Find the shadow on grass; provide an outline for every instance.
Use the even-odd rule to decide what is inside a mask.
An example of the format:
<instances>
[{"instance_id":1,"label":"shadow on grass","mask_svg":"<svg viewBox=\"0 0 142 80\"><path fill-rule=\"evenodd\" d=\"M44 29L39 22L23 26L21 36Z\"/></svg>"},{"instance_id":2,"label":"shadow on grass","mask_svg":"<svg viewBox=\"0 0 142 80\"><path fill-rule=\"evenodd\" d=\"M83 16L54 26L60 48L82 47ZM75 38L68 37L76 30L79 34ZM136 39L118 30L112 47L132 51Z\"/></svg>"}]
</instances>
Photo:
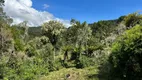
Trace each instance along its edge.
<instances>
[{"instance_id":1,"label":"shadow on grass","mask_svg":"<svg viewBox=\"0 0 142 80\"><path fill-rule=\"evenodd\" d=\"M98 74L91 74L89 75L86 76L90 79L97 78L98 78Z\"/></svg>"},{"instance_id":2,"label":"shadow on grass","mask_svg":"<svg viewBox=\"0 0 142 80\"><path fill-rule=\"evenodd\" d=\"M87 75L88 80L108 80L105 78L107 77L102 75L96 74L89 74L91 75Z\"/></svg>"},{"instance_id":3,"label":"shadow on grass","mask_svg":"<svg viewBox=\"0 0 142 80\"><path fill-rule=\"evenodd\" d=\"M110 66L109 65L111 64L106 63L104 65L103 63L100 67L96 68L99 70L98 73L95 73L86 75L86 76L88 79L89 80L110 80L109 77L110 77L109 74L110 70Z\"/></svg>"}]
</instances>

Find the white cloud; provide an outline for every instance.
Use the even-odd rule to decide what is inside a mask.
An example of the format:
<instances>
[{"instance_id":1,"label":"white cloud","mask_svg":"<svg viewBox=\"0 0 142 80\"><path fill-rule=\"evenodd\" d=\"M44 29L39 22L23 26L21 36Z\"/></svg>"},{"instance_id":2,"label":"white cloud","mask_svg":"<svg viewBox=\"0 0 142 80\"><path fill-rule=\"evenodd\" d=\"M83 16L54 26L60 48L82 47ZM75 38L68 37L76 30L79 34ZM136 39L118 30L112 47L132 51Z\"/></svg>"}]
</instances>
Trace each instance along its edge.
<instances>
[{"instance_id":1,"label":"white cloud","mask_svg":"<svg viewBox=\"0 0 142 80\"><path fill-rule=\"evenodd\" d=\"M47 4L44 4L43 7L43 9L48 9L46 8L51 7Z\"/></svg>"},{"instance_id":2,"label":"white cloud","mask_svg":"<svg viewBox=\"0 0 142 80\"><path fill-rule=\"evenodd\" d=\"M39 11L33 8L32 7L32 1L30 0L5 0L5 3L4 10L8 16L12 17L14 22L13 23L13 24L17 24L24 21L28 21L30 26L38 26L44 23L45 22L49 21L50 20L57 20L63 23L64 23L64 25L68 26L70 25L68 20L65 20L57 18L52 14L46 11ZM48 7L50 6L46 5L44 6Z\"/></svg>"}]
</instances>

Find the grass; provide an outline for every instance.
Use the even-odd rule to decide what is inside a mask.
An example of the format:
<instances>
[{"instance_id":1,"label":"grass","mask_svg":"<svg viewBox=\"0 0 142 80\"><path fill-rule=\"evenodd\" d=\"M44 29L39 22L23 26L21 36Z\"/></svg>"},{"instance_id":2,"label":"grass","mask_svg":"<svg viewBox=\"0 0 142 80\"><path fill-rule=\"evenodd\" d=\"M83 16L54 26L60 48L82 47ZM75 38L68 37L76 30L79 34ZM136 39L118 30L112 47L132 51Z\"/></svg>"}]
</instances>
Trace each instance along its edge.
<instances>
[{"instance_id":1,"label":"grass","mask_svg":"<svg viewBox=\"0 0 142 80\"><path fill-rule=\"evenodd\" d=\"M64 68L58 71L55 71L48 74L50 75L42 77L38 80L99 80L98 77L98 69L94 67L89 67L87 68L82 69L70 68Z\"/></svg>"}]
</instances>

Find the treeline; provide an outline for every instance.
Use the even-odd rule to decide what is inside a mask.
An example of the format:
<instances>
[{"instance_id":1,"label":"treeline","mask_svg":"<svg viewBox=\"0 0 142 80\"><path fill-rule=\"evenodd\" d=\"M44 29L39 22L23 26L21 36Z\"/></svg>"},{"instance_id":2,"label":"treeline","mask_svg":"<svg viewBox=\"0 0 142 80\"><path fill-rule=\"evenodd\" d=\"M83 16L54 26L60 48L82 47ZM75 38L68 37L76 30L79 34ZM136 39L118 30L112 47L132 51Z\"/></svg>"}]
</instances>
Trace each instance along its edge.
<instances>
[{"instance_id":1,"label":"treeline","mask_svg":"<svg viewBox=\"0 0 142 80\"><path fill-rule=\"evenodd\" d=\"M82 69L91 66L98 66L99 70L99 76L105 75L105 79L112 80L141 80L142 78L142 39L142 16L138 13L134 13L126 16L122 16L118 19L114 20L99 21L89 25L85 22L81 23L82 22L72 19L70 22L71 26L67 28L60 22L56 21L51 21L44 23L39 27L35 27L37 28L27 26L28 22L26 21L16 25L11 25L12 21L11 17L6 16L2 9L3 1L1 1L0 32L0 79L7 80L34 80L47 75L51 72L59 70L63 68L68 68L73 67Z\"/></svg>"}]
</instances>

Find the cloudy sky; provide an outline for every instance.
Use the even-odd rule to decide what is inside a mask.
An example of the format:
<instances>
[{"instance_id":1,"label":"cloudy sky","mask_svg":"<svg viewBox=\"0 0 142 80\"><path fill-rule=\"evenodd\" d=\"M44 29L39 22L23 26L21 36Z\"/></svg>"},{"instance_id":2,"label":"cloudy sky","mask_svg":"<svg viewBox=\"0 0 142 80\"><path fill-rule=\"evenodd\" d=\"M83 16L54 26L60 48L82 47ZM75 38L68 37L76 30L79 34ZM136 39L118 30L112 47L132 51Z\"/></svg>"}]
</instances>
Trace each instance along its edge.
<instances>
[{"instance_id":1,"label":"cloudy sky","mask_svg":"<svg viewBox=\"0 0 142 80\"><path fill-rule=\"evenodd\" d=\"M100 20L104 20L115 19L123 15L124 15L138 11L142 10L142 4L141 6L142 0L5 0L5 3L4 10L7 14L9 16L13 18L15 24L19 23L23 21L28 21L31 26L36 26L40 25L44 22L51 20L58 20L62 22L67 26L69 25L69 21L73 18L78 20L82 22L85 21L89 22L87 23L92 23Z\"/></svg>"},{"instance_id":2,"label":"cloudy sky","mask_svg":"<svg viewBox=\"0 0 142 80\"><path fill-rule=\"evenodd\" d=\"M28 21L30 26L38 26L44 23L45 22L49 21L50 20L57 20L64 23L64 25L68 26L69 24L69 20L67 20L60 18L56 17L51 13L47 12L49 11L43 11L45 10L41 11L36 9L32 7L33 3L32 0L5 0L5 3L4 10L8 16L12 17L14 21L14 24L17 24L24 21ZM49 5L47 4L43 4L41 7L44 9L48 9L49 7Z\"/></svg>"}]
</instances>

